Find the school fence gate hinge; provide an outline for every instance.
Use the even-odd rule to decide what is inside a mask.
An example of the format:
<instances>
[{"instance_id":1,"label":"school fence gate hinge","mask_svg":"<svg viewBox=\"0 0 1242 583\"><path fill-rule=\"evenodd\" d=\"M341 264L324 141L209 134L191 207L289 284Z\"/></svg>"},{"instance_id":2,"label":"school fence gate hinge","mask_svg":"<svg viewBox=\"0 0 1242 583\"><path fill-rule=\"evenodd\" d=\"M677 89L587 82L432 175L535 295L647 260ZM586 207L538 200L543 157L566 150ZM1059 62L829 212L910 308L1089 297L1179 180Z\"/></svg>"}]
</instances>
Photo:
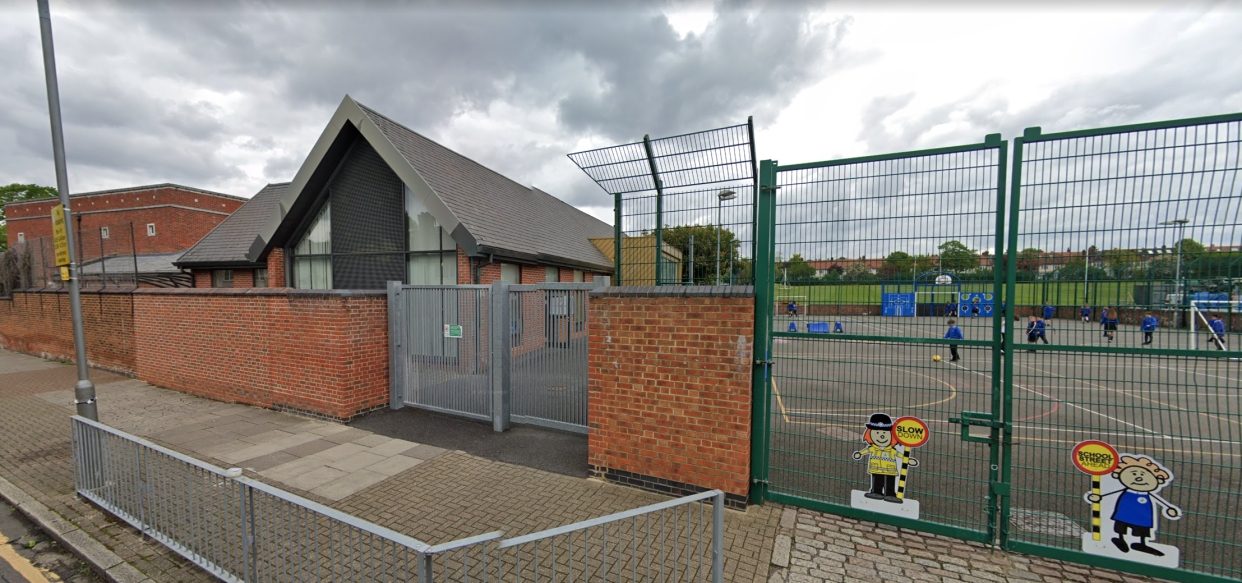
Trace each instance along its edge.
<instances>
[{"instance_id":1,"label":"school fence gate hinge","mask_svg":"<svg viewBox=\"0 0 1242 583\"><path fill-rule=\"evenodd\" d=\"M774 365L774 361L770 360L755 359L754 362L755 366Z\"/></svg>"}]
</instances>

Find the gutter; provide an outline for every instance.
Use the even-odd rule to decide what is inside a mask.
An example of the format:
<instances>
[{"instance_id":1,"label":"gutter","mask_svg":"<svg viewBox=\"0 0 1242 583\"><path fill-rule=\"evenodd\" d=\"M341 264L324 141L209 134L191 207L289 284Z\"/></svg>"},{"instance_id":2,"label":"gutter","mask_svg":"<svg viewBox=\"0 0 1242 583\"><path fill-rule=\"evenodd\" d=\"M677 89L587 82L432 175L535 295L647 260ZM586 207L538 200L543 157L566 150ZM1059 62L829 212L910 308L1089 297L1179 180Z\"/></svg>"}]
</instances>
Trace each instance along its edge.
<instances>
[{"instance_id":1,"label":"gutter","mask_svg":"<svg viewBox=\"0 0 1242 583\"><path fill-rule=\"evenodd\" d=\"M486 266L495 263L495 254L489 254L489 258L487 262L488 263L476 262L473 271L472 284L479 284L480 278L480 270Z\"/></svg>"}]
</instances>

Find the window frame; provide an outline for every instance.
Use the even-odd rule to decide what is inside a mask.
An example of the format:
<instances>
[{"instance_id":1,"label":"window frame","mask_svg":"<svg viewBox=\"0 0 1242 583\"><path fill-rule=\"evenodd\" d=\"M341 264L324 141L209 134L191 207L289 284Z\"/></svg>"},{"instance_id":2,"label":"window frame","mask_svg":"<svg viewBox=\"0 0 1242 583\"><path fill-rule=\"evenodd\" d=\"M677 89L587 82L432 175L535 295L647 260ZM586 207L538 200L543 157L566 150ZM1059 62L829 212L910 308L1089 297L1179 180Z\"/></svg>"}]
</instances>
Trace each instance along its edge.
<instances>
[{"instance_id":1,"label":"window frame","mask_svg":"<svg viewBox=\"0 0 1242 583\"><path fill-rule=\"evenodd\" d=\"M107 225L101 228L101 239L110 239L110 229Z\"/></svg>"},{"instance_id":2,"label":"window frame","mask_svg":"<svg viewBox=\"0 0 1242 583\"><path fill-rule=\"evenodd\" d=\"M25 243L26 241L25 233L23 232L18 232L17 235L17 242L20 243Z\"/></svg>"},{"instance_id":3,"label":"window frame","mask_svg":"<svg viewBox=\"0 0 1242 583\"><path fill-rule=\"evenodd\" d=\"M153 237L157 235L155 223L147 223L147 237Z\"/></svg>"},{"instance_id":4,"label":"window frame","mask_svg":"<svg viewBox=\"0 0 1242 583\"><path fill-rule=\"evenodd\" d=\"M269 277L267 268L254 268L252 276L253 286L257 288L263 288L270 287L269 282ZM262 272L262 285L259 284L260 278L260 272Z\"/></svg>"},{"instance_id":5,"label":"window frame","mask_svg":"<svg viewBox=\"0 0 1242 583\"><path fill-rule=\"evenodd\" d=\"M234 270L230 269L212 269L212 288L217 288L221 289L234 287L235 277ZM223 283L227 283L229 285L220 285ZM227 274L227 279L225 279L224 274Z\"/></svg>"}]
</instances>

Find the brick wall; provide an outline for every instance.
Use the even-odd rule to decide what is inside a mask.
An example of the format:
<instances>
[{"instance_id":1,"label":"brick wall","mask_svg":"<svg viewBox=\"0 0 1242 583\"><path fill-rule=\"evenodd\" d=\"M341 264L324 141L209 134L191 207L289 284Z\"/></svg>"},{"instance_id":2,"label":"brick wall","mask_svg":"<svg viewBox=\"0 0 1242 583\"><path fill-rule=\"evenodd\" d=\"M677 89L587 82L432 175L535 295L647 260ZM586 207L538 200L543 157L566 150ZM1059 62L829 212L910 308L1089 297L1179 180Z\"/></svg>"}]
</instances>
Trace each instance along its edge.
<instances>
[{"instance_id":1,"label":"brick wall","mask_svg":"<svg viewBox=\"0 0 1242 583\"><path fill-rule=\"evenodd\" d=\"M188 249L243 204L244 200L164 186L157 188L72 197L71 202L75 225L84 230L107 226L118 229L132 222L134 245L137 253L170 253ZM50 209L60 202L56 199L36 200L6 206L9 246L16 242L18 232L24 233L27 240L51 235ZM128 244L130 234L116 232L111 237ZM156 236L147 236L148 223L156 224Z\"/></svg>"},{"instance_id":2,"label":"brick wall","mask_svg":"<svg viewBox=\"0 0 1242 583\"><path fill-rule=\"evenodd\" d=\"M0 299L0 346L13 350L63 360L73 360L74 352L70 305L67 291L16 292L9 299ZM82 292L82 311L88 349L87 353L88 361L95 366L132 374L135 369L134 354L134 333L131 295L124 292Z\"/></svg>"},{"instance_id":3,"label":"brick wall","mask_svg":"<svg viewBox=\"0 0 1242 583\"><path fill-rule=\"evenodd\" d=\"M279 248L275 248L270 251L267 259L268 281L268 286L274 288L282 288L287 286L286 277L285 254L283 249Z\"/></svg>"},{"instance_id":4,"label":"brick wall","mask_svg":"<svg viewBox=\"0 0 1242 583\"><path fill-rule=\"evenodd\" d=\"M264 288L244 289L141 290L136 293L134 320L136 363L139 378L156 385L220 400L302 412L337 419L348 419L388 403L388 379L387 298L383 292L314 291Z\"/></svg>"},{"instance_id":5,"label":"brick wall","mask_svg":"<svg viewBox=\"0 0 1242 583\"><path fill-rule=\"evenodd\" d=\"M672 494L682 494L717 488L727 492L730 505L744 506L749 487L751 390L753 331L753 288L609 287L590 293L590 329L589 396L590 422L589 461L592 474L613 481Z\"/></svg>"}]
</instances>

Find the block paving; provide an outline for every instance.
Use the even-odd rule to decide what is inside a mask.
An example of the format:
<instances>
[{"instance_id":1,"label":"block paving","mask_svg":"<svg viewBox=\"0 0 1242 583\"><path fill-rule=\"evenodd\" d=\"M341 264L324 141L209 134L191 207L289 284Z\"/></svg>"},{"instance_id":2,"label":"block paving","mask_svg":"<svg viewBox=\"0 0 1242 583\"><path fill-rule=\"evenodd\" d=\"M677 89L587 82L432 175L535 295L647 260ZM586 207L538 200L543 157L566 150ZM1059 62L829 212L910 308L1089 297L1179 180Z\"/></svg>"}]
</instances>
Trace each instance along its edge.
<instances>
[{"instance_id":1,"label":"block paving","mask_svg":"<svg viewBox=\"0 0 1242 583\"><path fill-rule=\"evenodd\" d=\"M102 421L217 465L244 467L247 475L432 544L501 529L510 537L667 500L665 496L593 480L566 476L387 437L349 427L241 405L222 403L155 387L114 374L95 371ZM982 545L768 503L742 512L726 510L725 581L796 583L808 581L962 582L1107 581L1143 583L1150 579L1110 571L996 551ZM135 581L212 581L214 577L74 494L68 417L72 410L72 366L0 350L0 475L111 551L135 569Z\"/></svg>"}]
</instances>

